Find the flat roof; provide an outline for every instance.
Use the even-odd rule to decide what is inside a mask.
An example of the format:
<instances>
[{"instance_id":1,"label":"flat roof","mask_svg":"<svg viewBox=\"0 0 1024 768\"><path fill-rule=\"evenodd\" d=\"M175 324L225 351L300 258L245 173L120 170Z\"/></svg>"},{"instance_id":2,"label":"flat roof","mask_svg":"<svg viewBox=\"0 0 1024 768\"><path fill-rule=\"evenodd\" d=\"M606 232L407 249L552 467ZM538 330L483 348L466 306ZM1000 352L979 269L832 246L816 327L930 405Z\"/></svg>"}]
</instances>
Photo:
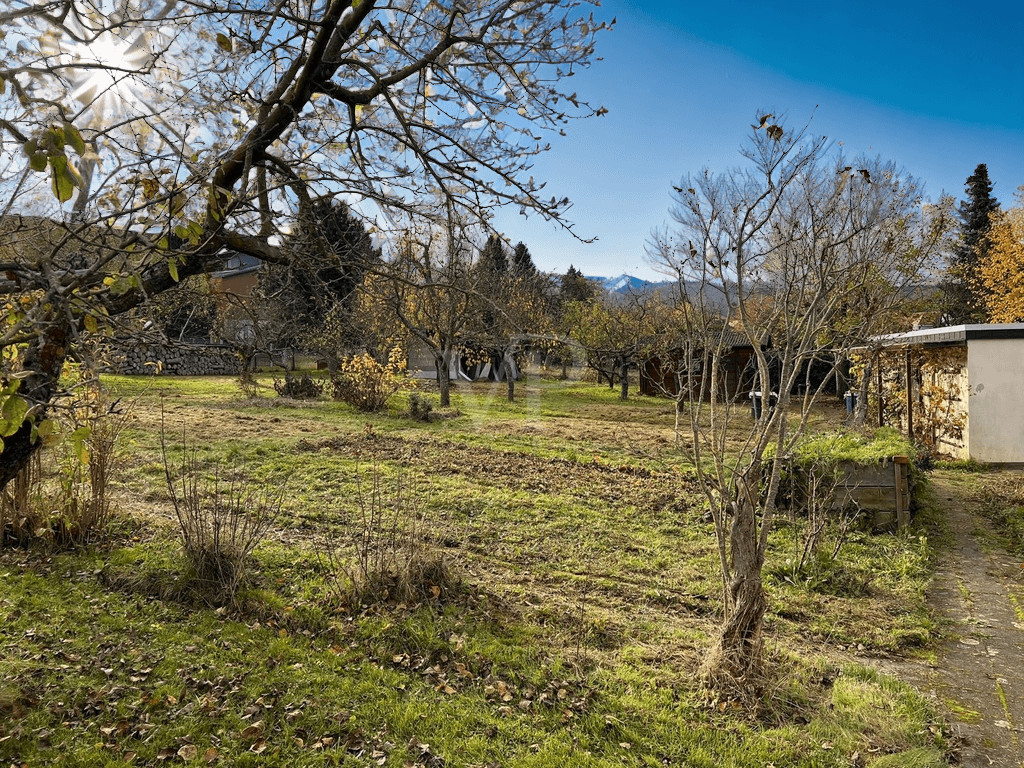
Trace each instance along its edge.
<instances>
[{"instance_id":1,"label":"flat roof","mask_svg":"<svg viewBox=\"0 0 1024 768\"><path fill-rule=\"evenodd\" d=\"M871 341L884 347L926 345L948 345L963 344L975 339L1024 339L1024 323L1006 323L1004 324L967 324L936 328L929 328L898 334L890 334L873 337Z\"/></svg>"}]
</instances>

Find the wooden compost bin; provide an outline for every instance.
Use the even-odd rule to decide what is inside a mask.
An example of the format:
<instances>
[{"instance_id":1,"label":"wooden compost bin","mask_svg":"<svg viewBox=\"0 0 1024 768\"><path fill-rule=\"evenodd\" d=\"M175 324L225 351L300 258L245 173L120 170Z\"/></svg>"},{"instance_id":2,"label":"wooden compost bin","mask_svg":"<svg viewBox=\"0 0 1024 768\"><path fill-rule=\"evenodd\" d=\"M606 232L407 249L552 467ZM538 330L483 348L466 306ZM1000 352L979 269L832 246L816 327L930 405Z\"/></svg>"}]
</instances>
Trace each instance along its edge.
<instances>
[{"instance_id":1,"label":"wooden compost bin","mask_svg":"<svg viewBox=\"0 0 1024 768\"><path fill-rule=\"evenodd\" d=\"M911 496L909 459L904 456L897 456L877 464L861 464L853 462L841 462L840 467L843 476L835 498L835 505L840 508L855 504L865 511L873 514L873 520L875 528L903 528L909 523Z\"/></svg>"}]
</instances>

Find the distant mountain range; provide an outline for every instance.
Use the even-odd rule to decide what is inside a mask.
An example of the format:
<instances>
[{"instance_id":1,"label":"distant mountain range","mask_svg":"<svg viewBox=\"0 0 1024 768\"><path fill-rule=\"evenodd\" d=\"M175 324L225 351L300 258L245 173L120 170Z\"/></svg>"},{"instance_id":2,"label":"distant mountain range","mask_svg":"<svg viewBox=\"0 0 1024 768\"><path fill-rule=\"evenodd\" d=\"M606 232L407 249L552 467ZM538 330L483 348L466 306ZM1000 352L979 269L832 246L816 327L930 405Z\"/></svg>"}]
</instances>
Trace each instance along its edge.
<instances>
[{"instance_id":1,"label":"distant mountain range","mask_svg":"<svg viewBox=\"0 0 1024 768\"><path fill-rule=\"evenodd\" d=\"M672 285L671 281L652 282L627 274L623 274L616 277L584 276L589 280L598 284L611 294L641 293L653 291Z\"/></svg>"}]
</instances>

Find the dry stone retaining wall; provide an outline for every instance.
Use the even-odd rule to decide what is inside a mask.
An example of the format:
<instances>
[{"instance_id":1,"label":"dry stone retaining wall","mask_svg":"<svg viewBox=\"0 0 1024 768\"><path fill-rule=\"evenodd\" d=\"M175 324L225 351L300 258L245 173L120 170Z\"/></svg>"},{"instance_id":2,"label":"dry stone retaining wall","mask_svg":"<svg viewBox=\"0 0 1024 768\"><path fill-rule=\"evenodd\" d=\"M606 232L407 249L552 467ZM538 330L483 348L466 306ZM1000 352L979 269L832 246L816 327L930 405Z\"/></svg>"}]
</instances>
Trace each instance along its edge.
<instances>
[{"instance_id":1,"label":"dry stone retaining wall","mask_svg":"<svg viewBox=\"0 0 1024 768\"><path fill-rule=\"evenodd\" d=\"M112 346L107 353L107 368L110 372L128 375L154 374L156 362L161 362L161 373L169 375L191 376L204 375L236 375L239 371L239 359L233 348L226 345L133 343Z\"/></svg>"}]
</instances>

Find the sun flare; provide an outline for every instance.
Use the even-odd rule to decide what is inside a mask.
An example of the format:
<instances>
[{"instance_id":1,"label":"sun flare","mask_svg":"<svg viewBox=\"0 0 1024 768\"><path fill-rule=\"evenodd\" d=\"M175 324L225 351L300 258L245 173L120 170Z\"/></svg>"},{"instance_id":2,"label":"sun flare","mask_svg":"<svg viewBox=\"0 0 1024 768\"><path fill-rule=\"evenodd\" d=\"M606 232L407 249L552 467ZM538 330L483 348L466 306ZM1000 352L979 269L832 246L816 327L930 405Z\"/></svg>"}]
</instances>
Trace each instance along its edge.
<instances>
[{"instance_id":1,"label":"sun flare","mask_svg":"<svg viewBox=\"0 0 1024 768\"><path fill-rule=\"evenodd\" d=\"M83 107L86 114L95 119L113 116L121 116L134 111L142 100L147 88L143 77L153 59L146 31L135 31L131 40L107 30L96 34L82 28L77 40L70 37L61 38L51 37L44 41L44 50L65 62L65 71L71 97Z\"/></svg>"}]
</instances>

